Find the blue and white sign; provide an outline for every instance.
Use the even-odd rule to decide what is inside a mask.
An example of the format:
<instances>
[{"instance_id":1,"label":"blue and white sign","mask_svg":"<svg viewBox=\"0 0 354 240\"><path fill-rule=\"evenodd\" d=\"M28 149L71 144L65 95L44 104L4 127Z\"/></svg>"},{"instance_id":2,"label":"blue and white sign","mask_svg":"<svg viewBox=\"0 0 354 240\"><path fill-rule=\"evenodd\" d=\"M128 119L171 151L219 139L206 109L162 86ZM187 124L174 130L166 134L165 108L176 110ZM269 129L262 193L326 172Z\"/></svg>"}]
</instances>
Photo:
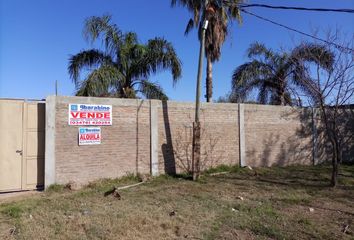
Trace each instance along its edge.
<instances>
[{"instance_id":1,"label":"blue and white sign","mask_svg":"<svg viewBox=\"0 0 354 240\"><path fill-rule=\"evenodd\" d=\"M101 128L97 127L87 127L85 128L79 128L79 145L92 145L101 144Z\"/></svg>"}]
</instances>

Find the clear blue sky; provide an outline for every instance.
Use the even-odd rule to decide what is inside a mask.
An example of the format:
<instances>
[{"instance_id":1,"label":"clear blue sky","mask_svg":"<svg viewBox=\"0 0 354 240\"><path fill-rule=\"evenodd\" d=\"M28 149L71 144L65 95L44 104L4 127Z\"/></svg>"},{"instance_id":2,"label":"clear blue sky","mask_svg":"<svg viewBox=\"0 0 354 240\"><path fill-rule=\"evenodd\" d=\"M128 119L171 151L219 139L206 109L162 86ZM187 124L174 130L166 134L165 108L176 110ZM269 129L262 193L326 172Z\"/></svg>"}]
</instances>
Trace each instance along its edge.
<instances>
[{"instance_id":1,"label":"clear blue sky","mask_svg":"<svg viewBox=\"0 0 354 240\"><path fill-rule=\"evenodd\" d=\"M75 88L67 72L68 59L71 54L75 54L84 49L91 47L82 37L82 29L85 18L95 15L99 16L105 13L111 14L115 23L124 31L135 31L143 42L156 36L163 37L172 42L183 63L183 77L174 89L172 85L171 76L168 72L156 75L151 79L160 83L171 99L182 101L193 101L195 97L195 85L197 69L198 45L196 30L185 38L184 29L190 15L184 8L170 8L170 0L131 0L127 1L109 0L62 0L58 1L38 0L0 0L0 97L19 98L32 98L41 99L54 93L54 81L59 80L59 95L73 95ZM223 48L221 61L214 65L214 99L227 93L230 89L230 80L233 69L246 61L245 51L251 42L258 41L263 42L268 46L276 49L281 47L288 48L295 45L296 40L306 38L255 18L244 14L244 22L242 26L234 25L232 35L225 44ZM309 33L315 28L325 29L337 26L349 34L354 34L354 14L286 11L263 9L258 9L249 10L268 18ZM248 2L279 5L332 8L354 8L354 0L299 0L295 1L275 0L256 0Z\"/></svg>"}]
</instances>

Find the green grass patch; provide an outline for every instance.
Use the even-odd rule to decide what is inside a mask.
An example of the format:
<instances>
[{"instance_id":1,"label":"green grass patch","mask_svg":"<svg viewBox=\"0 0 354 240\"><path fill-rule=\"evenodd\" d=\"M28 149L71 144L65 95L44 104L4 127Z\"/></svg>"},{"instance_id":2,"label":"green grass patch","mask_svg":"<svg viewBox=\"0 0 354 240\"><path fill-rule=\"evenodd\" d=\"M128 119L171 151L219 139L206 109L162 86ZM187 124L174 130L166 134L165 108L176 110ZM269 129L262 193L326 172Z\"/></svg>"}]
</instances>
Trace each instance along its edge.
<instances>
[{"instance_id":1,"label":"green grass patch","mask_svg":"<svg viewBox=\"0 0 354 240\"><path fill-rule=\"evenodd\" d=\"M340 176L338 180L338 182L340 185L349 186L353 186L354 184L354 177L342 176Z\"/></svg>"},{"instance_id":2,"label":"green grass patch","mask_svg":"<svg viewBox=\"0 0 354 240\"><path fill-rule=\"evenodd\" d=\"M311 226L312 224L311 220L310 220L307 218L299 218L297 222L302 225L307 226Z\"/></svg>"},{"instance_id":3,"label":"green grass patch","mask_svg":"<svg viewBox=\"0 0 354 240\"><path fill-rule=\"evenodd\" d=\"M295 197L291 198L280 198L279 200L287 204L293 205L308 204L310 203L310 200L306 198L302 198Z\"/></svg>"},{"instance_id":4,"label":"green grass patch","mask_svg":"<svg viewBox=\"0 0 354 240\"><path fill-rule=\"evenodd\" d=\"M55 185L40 195L34 196L12 203L0 204L0 239L7 239L9 227L15 226L20 235L14 236L23 239L97 239L101 238L110 239L196 239L345 239L351 239L352 235L344 234L340 229L340 224L346 224L352 221L352 215L346 213L354 213L354 207L352 203L354 182L348 177L339 176L340 183L338 188L329 188L330 166L295 166L284 168L256 168L252 169L224 166L219 166L204 173L199 182L187 181L188 174L174 176L164 175L154 178L139 186L119 191L122 198L118 200L112 196L104 197L102 193L113 188L133 184L141 181L141 177L130 174L120 179L104 179L96 181L77 191L67 191L63 185ZM350 177L352 167L344 166L340 171ZM230 172L210 177L209 173ZM313 206L315 212L310 212L308 206Z\"/></svg>"},{"instance_id":5,"label":"green grass patch","mask_svg":"<svg viewBox=\"0 0 354 240\"><path fill-rule=\"evenodd\" d=\"M10 204L2 207L1 208L0 212L3 214L8 216L9 217L16 218L20 218L24 210L23 208L15 204Z\"/></svg>"},{"instance_id":6,"label":"green grass patch","mask_svg":"<svg viewBox=\"0 0 354 240\"><path fill-rule=\"evenodd\" d=\"M64 191L65 187L64 185L58 184L53 184L49 186L46 190L46 192L51 193L56 193Z\"/></svg>"},{"instance_id":7,"label":"green grass patch","mask_svg":"<svg viewBox=\"0 0 354 240\"><path fill-rule=\"evenodd\" d=\"M205 174L209 174L225 172L229 172L236 173L240 171L242 169L237 165L233 166L225 165L221 165L211 168L208 169L204 171Z\"/></svg>"},{"instance_id":8,"label":"green grass patch","mask_svg":"<svg viewBox=\"0 0 354 240\"><path fill-rule=\"evenodd\" d=\"M132 184L136 183L141 182L141 177L130 173L126 174L128 175L119 178L113 179L102 179L95 181L91 182L83 188L85 189L89 189L101 192L110 190L111 188L120 186Z\"/></svg>"},{"instance_id":9,"label":"green grass patch","mask_svg":"<svg viewBox=\"0 0 354 240\"><path fill-rule=\"evenodd\" d=\"M259 235L269 237L274 239L278 239L280 240L285 239L284 234L273 224L265 224L264 222L258 221L254 221L252 225L250 230L256 235Z\"/></svg>"},{"instance_id":10,"label":"green grass patch","mask_svg":"<svg viewBox=\"0 0 354 240\"><path fill-rule=\"evenodd\" d=\"M290 205L308 205L311 201L312 200L311 196L306 193L307 192L299 191L294 191L284 190L284 191L279 197L273 198L273 200L284 203Z\"/></svg>"},{"instance_id":11,"label":"green grass patch","mask_svg":"<svg viewBox=\"0 0 354 240\"><path fill-rule=\"evenodd\" d=\"M31 198L28 199L11 203L6 203L0 204L0 214L13 218L19 218L25 213L29 213L36 210L37 208L41 206L41 199Z\"/></svg>"}]
</instances>

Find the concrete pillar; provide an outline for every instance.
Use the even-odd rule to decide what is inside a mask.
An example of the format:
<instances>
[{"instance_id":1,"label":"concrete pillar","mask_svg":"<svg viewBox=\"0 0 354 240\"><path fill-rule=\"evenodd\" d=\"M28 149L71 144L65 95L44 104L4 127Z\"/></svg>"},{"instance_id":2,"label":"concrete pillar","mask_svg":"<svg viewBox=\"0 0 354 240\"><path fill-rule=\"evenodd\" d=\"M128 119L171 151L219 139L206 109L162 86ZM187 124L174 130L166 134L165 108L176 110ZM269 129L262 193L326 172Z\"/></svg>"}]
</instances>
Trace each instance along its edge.
<instances>
[{"instance_id":1,"label":"concrete pillar","mask_svg":"<svg viewBox=\"0 0 354 240\"><path fill-rule=\"evenodd\" d=\"M151 176L155 176L159 175L158 156L158 105L160 101L156 100L150 100L150 149L151 169Z\"/></svg>"},{"instance_id":2,"label":"concrete pillar","mask_svg":"<svg viewBox=\"0 0 354 240\"><path fill-rule=\"evenodd\" d=\"M317 140L318 136L317 131L317 120L316 122L317 116L317 110L316 108L312 108L312 137L313 149L312 153L313 159L313 165L316 165L318 161L317 160Z\"/></svg>"},{"instance_id":3,"label":"concrete pillar","mask_svg":"<svg viewBox=\"0 0 354 240\"><path fill-rule=\"evenodd\" d=\"M56 179L55 172L55 134L56 130L55 128L56 100L56 96L48 96L46 99L46 116L45 139L45 184L44 182L45 188L55 183Z\"/></svg>"},{"instance_id":4,"label":"concrete pillar","mask_svg":"<svg viewBox=\"0 0 354 240\"><path fill-rule=\"evenodd\" d=\"M247 165L246 160L246 156L245 139L244 120L244 104L239 103L238 105L239 111L239 157L240 161L239 165L242 167L246 166Z\"/></svg>"}]
</instances>

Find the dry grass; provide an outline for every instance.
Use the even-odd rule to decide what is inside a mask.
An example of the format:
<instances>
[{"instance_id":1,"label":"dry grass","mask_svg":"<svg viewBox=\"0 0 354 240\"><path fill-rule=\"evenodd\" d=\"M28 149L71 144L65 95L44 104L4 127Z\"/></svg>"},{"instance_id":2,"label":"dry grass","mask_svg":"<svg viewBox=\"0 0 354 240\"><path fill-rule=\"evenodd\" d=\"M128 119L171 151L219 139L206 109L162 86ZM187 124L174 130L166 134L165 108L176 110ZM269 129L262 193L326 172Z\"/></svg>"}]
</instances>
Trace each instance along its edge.
<instances>
[{"instance_id":1,"label":"dry grass","mask_svg":"<svg viewBox=\"0 0 354 240\"><path fill-rule=\"evenodd\" d=\"M50 191L26 199L0 205L0 239L313 239L354 239L354 166L346 166L341 168L341 185L334 190L328 186L330 168L325 166L312 167L262 168L253 171L231 167L231 173L212 176L206 175L198 182L164 176L159 177L143 185L119 191L123 199L119 200L112 197L104 197L103 193L112 187L133 183L138 180L132 176L119 180L103 180L78 191L65 190L60 186L53 186ZM348 232L343 233L343 229L349 224ZM225 167L219 169L225 172ZM308 208L314 208L313 213Z\"/></svg>"}]
</instances>

